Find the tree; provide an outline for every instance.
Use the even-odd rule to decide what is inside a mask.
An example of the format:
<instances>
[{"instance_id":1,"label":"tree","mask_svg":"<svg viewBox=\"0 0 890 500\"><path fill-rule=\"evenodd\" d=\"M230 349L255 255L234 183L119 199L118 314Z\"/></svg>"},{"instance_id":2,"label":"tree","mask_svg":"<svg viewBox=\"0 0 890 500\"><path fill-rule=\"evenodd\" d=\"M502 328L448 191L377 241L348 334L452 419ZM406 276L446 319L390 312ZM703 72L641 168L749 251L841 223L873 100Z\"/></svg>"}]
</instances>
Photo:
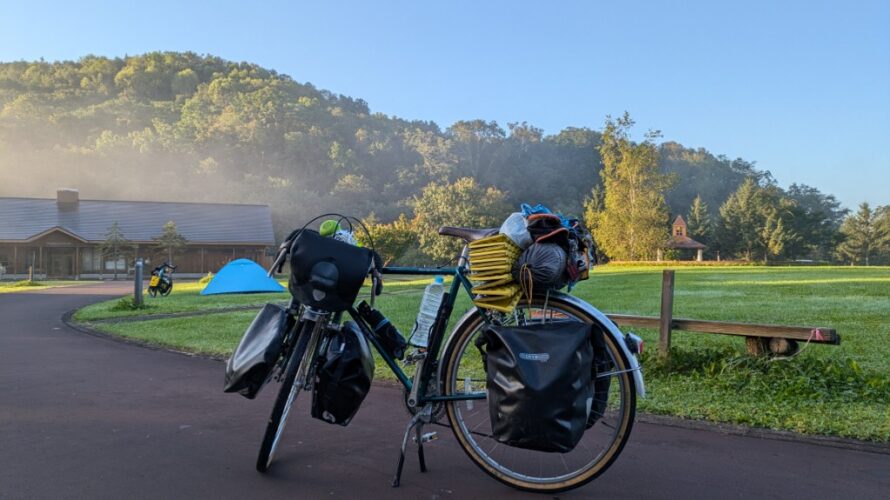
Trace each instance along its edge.
<instances>
[{"instance_id":1,"label":"tree","mask_svg":"<svg viewBox=\"0 0 890 500\"><path fill-rule=\"evenodd\" d=\"M452 140L455 152L458 159L461 172L473 178L480 179L482 174L493 174L487 171L495 164L506 136L505 132L495 121L487 122L480 120L460 121L453 124L447 131Z\"/></svg>"},{"instance_id":2,"label":"tree","mask_svg":"<svg viewBox=\"0 0 890 500\"><path fill-rule=\"evenodd\" d=\"M380 223L373 213L362 221L368 229L371 239L359 228L355 233L358 239L364 246L370 247L373 239L374 248L382 258L385 265L400 258L418 242L410 221L403 212L397 219L389 223Z\"/></svg>"},{"instance_id":3,"label":"tree","mask_svg":"<svg viewBox=\"0 0 890 500\"><path fill-rule=\"evenodd\" d=\"M117 280L118 262L121 259L126 258L128 251L133 248L132 242L126 239L116 220L109 228L105 236L105 240L99 245L98 249L103 258L103 262L106 258L110 258L114 264L113 279Z\"/></svg>"},{"instance_id":4,"label":"tree","mask_svg":"<svg viewBox=\"0 0 890 500\"><path fill-rule=\"evenodd\" d=\"M785 253L792 259L803 258L812 258L822 260L828 260L843 238L840 232L840 227L848 211L842 208L840 202L832 195L821 193L818 189L802 184L794 184L790 186L786 193L788 198L794 200L795 206L791 208L792 214L789 223L789 229L800 236L785 249Z\"/></svg>"},{"instance_id":5,"label":"tree","mask_svg":"<svg viewBox=\"0 0 890 500\"><path fill-rule=\"evenodd\" d=\"M510 210L505 200L505 193L493 187L481 187L474 178L464 177L451 184L445 183L431 183L424 188L421 195L414 198L413 205L415 215L412 224L423 253L435 259L442 260L454 258L464 243L459 239L440 236L437 229L444 225L480 228L499 226Z\"/></svg>"},{"instance_id":6,"label":"tree","mask_svg":"<svg viewBox=\"0 0 890 500\"><path fill-rule=\"evenodd\" d=\"M789 245L796 244L799 240L799 236L788 228L788 221L792 219L795 202L785 196L779 188L771 184L762 187L754 178L748 178L726 201L720 208L720 217L717 233L717 241L720 250L731 255L742 255L745 260L752 260L755 254L762 255L765 263L772 256L779 256Z\"/></svg>"},{"instance_id":7,"label":"tree","mask_svg":"<svg viewBox=\"0 0 890 500\"><path fill-rule=\"evenodd\" d=\"M848 216L841 225L840 231L845 239L838 247L837 252L842 260L847 260L852 264L863 263L867 266L871 264L873 256L878 256L887 251L890 244L890 219L887 206L873 211L867 202L863 202L856 213Z\"/></svg>"},{"instance_id":8,"label":"tree","mask_svg":"<svg viewBox=\"0 0 890 500\"><path fill-rule=\"evenodd\" d=\"M160 236L153 238L156 243L156 248L158 252L164 254L168 263L172 265L174 256L184 250L188 241L183 235L178 232L177 227L174 221L168 221L163 227L163 231Z\"/></svg>"},{"instance_id":9,"label":"tree","mask_svg":"<svg viewBox=\"0 0 890 500\"><path fill-rule=\"evenodd\" d=\"M598 184L593 188L589 197L585 198L583 206L584 206L584 214L583 218L588 229L593 232L599 219L601 213L605 208L605 194L601 186Z\"/></svg>"},{"instance_id":10,"label":"tree","mask_svg":"<svg viewBox=\"0 0 890 500\"><path fill-rule=\"evenodd\" d=\"M654 141L661 135L654 130L647 133L643 142L635 143L629 138L629 131L634 122L626 112L619 120L607 119L599 149L603 165L601 175L605 192L604 207L594 218L593 224L595 239L609 257L620 260L632 260L651 259L667 238L668 213L663 193L673 182L673 178L662 173L658 165L658 153Z\"/></svg>"},{"instance_id":11,"label":"tree","mask_svg":"<svg viewBox=\"0 0 890 500\"><path fill-rule=\"evenodd\" d=\"M707 204L702 200L701 196L696 196L691 204L687 217L687 221L688 235L693 239L707 245L712 244L713 234L713 222Z\"/></svg>"}]
</instances>

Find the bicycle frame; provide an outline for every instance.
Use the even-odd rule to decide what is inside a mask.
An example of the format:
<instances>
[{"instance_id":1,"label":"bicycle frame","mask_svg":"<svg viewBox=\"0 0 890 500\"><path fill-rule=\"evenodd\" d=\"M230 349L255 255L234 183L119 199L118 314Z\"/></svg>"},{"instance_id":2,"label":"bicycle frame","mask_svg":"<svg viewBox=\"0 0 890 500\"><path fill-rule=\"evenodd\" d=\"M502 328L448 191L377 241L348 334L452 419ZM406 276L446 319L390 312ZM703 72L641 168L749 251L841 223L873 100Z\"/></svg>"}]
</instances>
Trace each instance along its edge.
<instances>
[{"instance_id":1,"label":"bicycle frame","mask_svg":"<svg viewBox=\"0 0 890 500\"><path fill-rule=\"evenodd\" d=\"M416 365L420 371L419 378L416 374L414 379L425 382L429 380L433 364L429 361L438 359L440 349L457 296L462 287L472 297L472 285L465 273L466 269L462 258L458 266L434 268L424 267L383 267L381 274L400 275L420 275L424 276L451 275L453 278L450 289L445 295L429 338L426 357ZM413 406L420 407L428 403L451 401L478 400L487 398L486 391L447 396L443 395L427 396L427 383L415 388L414 383L391 356L386 351L371 334L370 326L363 321L353 306L347 311L359 327L365 337L374 347L410 395L416 395Z\"/></svg>"}]
</instances>

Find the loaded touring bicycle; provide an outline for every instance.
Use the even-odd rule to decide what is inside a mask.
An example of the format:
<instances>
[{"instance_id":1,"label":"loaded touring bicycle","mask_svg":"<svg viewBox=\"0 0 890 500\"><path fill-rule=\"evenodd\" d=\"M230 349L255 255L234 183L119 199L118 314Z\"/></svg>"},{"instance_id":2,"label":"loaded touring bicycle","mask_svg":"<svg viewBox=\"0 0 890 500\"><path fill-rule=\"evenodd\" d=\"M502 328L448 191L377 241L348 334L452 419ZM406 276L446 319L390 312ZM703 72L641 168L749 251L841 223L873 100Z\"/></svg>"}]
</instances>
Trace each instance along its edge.
<instances>
[{"instance_id":1,"label":"loaded touring bicycle","mask_svg":"<svg viewBox=\"0 0 890 500\"><path fill-rule=\"evenodd\" d=\"M357 246L309 228L310 223L292 233L281 246L270 275L289 261L291 272L289 288L293 297L287 307L269 306L254 321L227 366L227 390L251 398L269 381L278 382L278 394L261 443L256 469L263 473L271 466L291 409L301 392L309 392L313 417L341 425L348 425L369 388L374 366L367 347L373 347L404 388L404 403L410 412L392 484L399 485L409 441L416 442L420 471L427 472L423 444L436 437L430 426L450 427L460 447L476 465L493 478L520 490L551 493L577 488L594 479L614 462L628 440L634 421L636 395L644 395L643 377L636 357L642 342L636 335L622 333L603 313L580 299L553 289L526 290L514 306L473 307L451 322L457 297L462 293L479 302L481 296L473 277L483 265L474 266L473 248L497 240L498 229L441 227L440 236L462 239L465 244L454 267L383 267L373 248L373 242L360 221L335 214L340 224L353 222L368 235L369 249ZM374 305L374 296L381 294L384 275L446 276L444 289L424 347L411 347ZM370 298L356 302L367 277L370 281Z\"/></svg>"}]
</instances>

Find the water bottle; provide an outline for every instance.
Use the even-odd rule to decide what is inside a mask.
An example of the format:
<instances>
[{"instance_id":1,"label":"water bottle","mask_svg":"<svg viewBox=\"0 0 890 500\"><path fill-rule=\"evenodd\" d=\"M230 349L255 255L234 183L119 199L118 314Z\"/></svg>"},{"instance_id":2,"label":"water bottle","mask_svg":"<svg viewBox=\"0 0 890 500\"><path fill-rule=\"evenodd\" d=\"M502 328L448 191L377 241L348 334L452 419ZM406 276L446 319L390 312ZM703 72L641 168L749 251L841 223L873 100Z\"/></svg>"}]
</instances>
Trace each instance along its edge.
<instances>
[{"instance_id":1,"label":"water bottle","mask_svg":"<svg viewBox=\"0 0 890 500\"><path fill-rule=\"evenodd\" d=\"M445 292L443 282L443 276L436 276L434 282L426 287L421 303L420 309L413 329L408 342L415 347L426 348L428 343L429 334L435 322L437 314Z\"/></svg>"}]
</instances>

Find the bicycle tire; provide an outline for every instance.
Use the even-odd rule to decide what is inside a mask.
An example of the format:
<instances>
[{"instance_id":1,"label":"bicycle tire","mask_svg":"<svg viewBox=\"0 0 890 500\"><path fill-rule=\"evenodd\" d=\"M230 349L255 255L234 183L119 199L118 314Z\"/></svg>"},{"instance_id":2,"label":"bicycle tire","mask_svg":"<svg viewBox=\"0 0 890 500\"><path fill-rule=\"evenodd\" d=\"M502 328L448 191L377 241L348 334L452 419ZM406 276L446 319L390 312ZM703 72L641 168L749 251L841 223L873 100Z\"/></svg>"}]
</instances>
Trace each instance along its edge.
<instances>
[{"instance_id":1,"label":"bicycle tire","mask_svg":"<svg viewBox=\"0 0 890 500\"><path fill-rule=\"evenodd\" d=\"M302 364L307 362L306 349L311 336L311 331L306 331L305 324L299 325L298 337L289 361L285 369L285 374L269 419L257 459L256 468L258 472L266 472L274 458L274 454L284 428L288 414L302 388L294 387L295 380Z\"/></svg>"},{"instance_id":2,"label":"bicycle tire","mask_svg":"<svg viewBox=\"0 0 890 500\"><path fill-rule=\"evenodd\" d=\"M155 287L149 287L148 290L148 294L153 298L157 296L157 291Z\"/></svg>"},{"instance_id":3,"label":"bicycle tire","mask_svg":"<svg viewBox=\"0 0 890 500\"><path fill-rule=\"evenodd\" d=\"M167 296L172 292L173 285L171 284L165 288L161 293L161 295L166 297Z\"/></svg>"},{"instance_id":4,"label":"bicycle tire","mask_svg":"<svg viewBox=\"0 0 890 500\"><path fill-rule=\"evenodd\" d=\"M450 425L459 445L477 466L494 479L520 490L541 493L557 493L581 487L594 479L605 471L619 455L629 438L635 414L636 393L633 375L627 371L631 366L624 353L607 333L604 340L618 380L617 392L621 399L616 416L612 439L594 459L579 469L551 478L534 477L517 472L490 456L500 445L507 451L530 457L539 454L539 461L546 457L552 460L562 460L563 465L567 467L565 459L569 454L533 452L498 444L490 435L487 442L495 443L493 448L483 452L480 442L478 428L485 425L488 412L487 400L476 400L483 414L477 417L480 421L473 430L465 422L460 405L470 406L466 402L450 401L445 404ZM483 324L481 314L477 314L453 333L454 337L443 357L444 372L441 384L446 395L460 394L459 386L461 375L457 370L472 371L460 365L468 346L475 351L471 338L480 332ZM556 310L589 323L597 322L582 310L556 296L551 296L547 299L547 310ZM613 428L604 421L598 421L589 429L599 427ZM545 299L536 297L531 308L542 306ZM472 362L468 356L467 363ZM573 453L581 448L576 447Z\"/></svg>"}]
</instances>

